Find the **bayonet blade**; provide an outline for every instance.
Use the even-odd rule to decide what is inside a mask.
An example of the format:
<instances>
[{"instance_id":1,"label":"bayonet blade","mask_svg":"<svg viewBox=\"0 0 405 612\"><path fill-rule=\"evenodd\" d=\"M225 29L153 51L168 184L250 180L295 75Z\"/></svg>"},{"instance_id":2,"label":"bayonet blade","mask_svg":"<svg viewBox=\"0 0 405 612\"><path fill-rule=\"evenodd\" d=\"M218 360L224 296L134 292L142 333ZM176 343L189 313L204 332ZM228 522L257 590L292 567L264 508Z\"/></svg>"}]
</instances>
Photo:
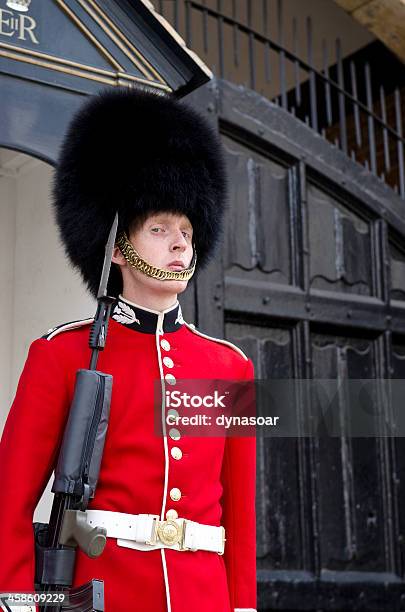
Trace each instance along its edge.
<instances>
[{"instance_id":1,"label":"bayonet blade","mask_svg":"<svg viewBox=\"0 0 405 612\"><path fill-rule=\"evenodd\" d=\"M107 286L111 267L113 252L115 244L118 225L118 213L116 213L113 223L110 230L108 239L106 244L104 261L100 283L97 296L97 300L107 295Z\"/></svg>"}]
</instances>

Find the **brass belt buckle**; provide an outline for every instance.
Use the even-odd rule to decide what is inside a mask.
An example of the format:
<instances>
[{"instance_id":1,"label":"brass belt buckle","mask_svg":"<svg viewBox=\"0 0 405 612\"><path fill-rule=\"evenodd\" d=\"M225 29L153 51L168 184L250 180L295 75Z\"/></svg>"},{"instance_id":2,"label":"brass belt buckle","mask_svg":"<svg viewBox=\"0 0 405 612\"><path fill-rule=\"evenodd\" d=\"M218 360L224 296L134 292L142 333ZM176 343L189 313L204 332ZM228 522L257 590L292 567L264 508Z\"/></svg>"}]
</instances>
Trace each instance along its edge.
<instances>
[{"instance_id":1,"label":"brass belt buckle","mask_svg":"<svg viewBox=\"0 0 405 612\"><path fill-rule=\"evenodd\" d=\"M176 520L168 519L164 521L158 521L157 528L157 533L161 542L168 546L173 546L179 543L179 550L189 550L184 545L185 530L187 521L186 519L181 519L180 525Z\"/></svg>"}]
</instances>

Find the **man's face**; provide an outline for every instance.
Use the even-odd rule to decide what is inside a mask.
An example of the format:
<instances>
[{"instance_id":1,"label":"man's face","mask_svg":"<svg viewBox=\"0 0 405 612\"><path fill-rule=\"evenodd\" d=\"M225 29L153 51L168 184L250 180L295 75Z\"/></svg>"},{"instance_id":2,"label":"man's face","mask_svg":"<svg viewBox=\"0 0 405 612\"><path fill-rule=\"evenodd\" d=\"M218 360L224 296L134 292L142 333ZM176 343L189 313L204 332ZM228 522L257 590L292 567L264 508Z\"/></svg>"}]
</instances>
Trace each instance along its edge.
<instances>
[{"instance_id":1,"label":"man's face","mask_svg":"<svg viewBox=\"0 0 405 612\"><path fill-rule=\"evenodd\" d=\"M140 256L148 263L162 269L179 271L189 267L193 254L192 240L193 236L193 229L189 220L185 215L166 212L161 212L149 216L143 224L135 230L130 232L128 238ZM188 281L168 280L164 281L152 278L129 266L117 248L115 249L113 261L120 264L123 276L124 290L130 286L135 290L147 289L149 291L154 289L159 292L177 294L182 292L186 289Z\"/></svg>"}]
</instances>

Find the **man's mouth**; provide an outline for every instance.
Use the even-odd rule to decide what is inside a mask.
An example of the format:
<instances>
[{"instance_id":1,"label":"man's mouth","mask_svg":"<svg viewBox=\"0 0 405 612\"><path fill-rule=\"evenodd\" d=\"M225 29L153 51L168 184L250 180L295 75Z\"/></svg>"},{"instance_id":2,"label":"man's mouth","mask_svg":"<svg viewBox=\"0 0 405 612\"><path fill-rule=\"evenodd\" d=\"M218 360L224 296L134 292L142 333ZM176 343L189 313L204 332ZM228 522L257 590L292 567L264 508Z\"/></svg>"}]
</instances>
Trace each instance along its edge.
<instances>
[{"instance_id":1,"label":"man's mouth","mask_svg":"<svg viewBox=\"0 0 405 612\"><path fill-rule=\"evenodd\" d=\"M173 262L168 265L168 269L179 271L183 270L185 267L185 265L181 262Z\"/></svg>"}]
</instances>

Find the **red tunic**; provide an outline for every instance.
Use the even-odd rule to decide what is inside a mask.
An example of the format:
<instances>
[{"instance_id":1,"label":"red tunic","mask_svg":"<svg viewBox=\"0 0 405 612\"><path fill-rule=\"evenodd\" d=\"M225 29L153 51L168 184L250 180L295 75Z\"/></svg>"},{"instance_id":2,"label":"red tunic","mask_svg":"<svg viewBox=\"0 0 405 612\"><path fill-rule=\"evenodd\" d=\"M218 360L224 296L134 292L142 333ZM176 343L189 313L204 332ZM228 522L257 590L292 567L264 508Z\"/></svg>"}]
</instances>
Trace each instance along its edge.
<instances>
[{"instance_id":1,"label":"red tunic","mask_svg":"<svg viewBox=\"0 0 405 612\"><path fill-rule=\"evenodd\" d=\"M178 551L167 548L143 551L118 546L115 539L108 537L105 552L97 559L90 559L78 550L74 586L95 578L104 579L106 612L129 609L145 612L222 612L256 609L255 478L256 446L254 437L196 437L184 436L177 440L156 435L154 427L154 381L172 376L176 379L215 378L248 380L253 378L253 364L236 346L202 335L183 321L179 304L162 315L132 306L133 317L126 303L125 312L110 321L106 350L99 356L98 369L113 375L113 391L109 425L97 491L90 508L136 514L141 513L159 514L163 520L168 509L176 509L178 516L205 524L226 527L226 543L224 557L209 551ZM0 444L0 591L33 591L34 569L32 519L34 510L54 467L74 387L76 369L88 367L90 352L88 347L89 321L70 328L66 326L32 343ZM172 488L180 488L181 498L174 502L169 495ZM175 459L170 452L173 447L181 448L181 458Z\"/></svg>"}]
</instances>

